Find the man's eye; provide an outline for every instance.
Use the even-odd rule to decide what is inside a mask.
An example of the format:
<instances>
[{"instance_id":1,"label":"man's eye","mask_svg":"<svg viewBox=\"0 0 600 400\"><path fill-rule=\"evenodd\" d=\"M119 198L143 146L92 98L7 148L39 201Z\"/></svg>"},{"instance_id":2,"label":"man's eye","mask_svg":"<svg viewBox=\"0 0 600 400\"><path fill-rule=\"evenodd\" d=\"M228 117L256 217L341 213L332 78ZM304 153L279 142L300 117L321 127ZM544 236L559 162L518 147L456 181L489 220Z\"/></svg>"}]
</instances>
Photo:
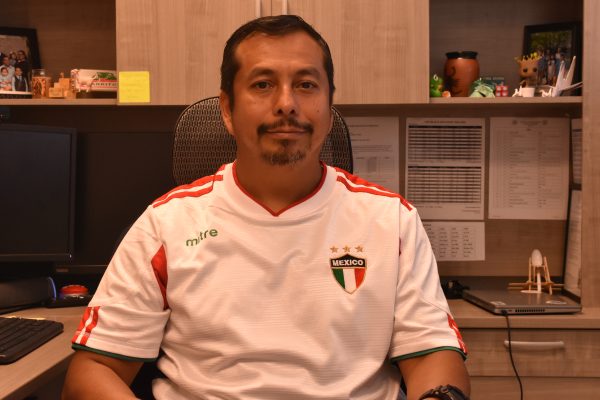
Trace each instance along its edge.
<instances>
[{"instance_id":1,"label":"man's eye","mask_svg":"<svg viewBox=\"0 0 600 400\"><path fill-rule=\"evenodd\" d=\"M317 86L313 83L308 81L303 81L305 82L301 82L299 86L303 89L311 89L316 87Z\"/></svg>"},{"instance_id":2,"label":"man's eye","mask_svg":"<svg viewBox=\"0 0 600 400\"><path fill-rule=\"evenodd\" d=\"M264 81L262 81L254 84L254 88L255 87L258 89L266 89L270 87L269 83Z\"/></svg>"}]
</instances>

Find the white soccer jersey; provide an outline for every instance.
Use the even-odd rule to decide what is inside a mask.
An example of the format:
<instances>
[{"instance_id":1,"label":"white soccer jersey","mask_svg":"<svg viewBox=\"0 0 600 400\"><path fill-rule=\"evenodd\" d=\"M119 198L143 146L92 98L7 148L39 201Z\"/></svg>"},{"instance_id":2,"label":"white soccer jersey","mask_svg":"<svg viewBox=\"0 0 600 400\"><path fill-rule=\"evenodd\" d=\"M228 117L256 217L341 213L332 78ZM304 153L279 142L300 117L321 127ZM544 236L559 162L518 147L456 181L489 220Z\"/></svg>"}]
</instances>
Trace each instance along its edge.
<instances>
[{"instance_id":1,"label":"white soccer jersey","mask_svg":"<svg viewBox=\"0 0 600 400\"><path fill-rule=\"evenodd\" d=\"M416 210L400 196L333 167L325 167L321 183L314 192L301 201L276 214L252 199L237 183L234 163L222 167L216 174L175 189L154 202L135 223L119 247L73 339L74 347L135 359L155 359L161 353L158 365L167 378L155 381L153 389L157 399L397 399L400 374L392 361L446 348L466 352L440 287L435 259Z\"/></svg>"}]
</instances>

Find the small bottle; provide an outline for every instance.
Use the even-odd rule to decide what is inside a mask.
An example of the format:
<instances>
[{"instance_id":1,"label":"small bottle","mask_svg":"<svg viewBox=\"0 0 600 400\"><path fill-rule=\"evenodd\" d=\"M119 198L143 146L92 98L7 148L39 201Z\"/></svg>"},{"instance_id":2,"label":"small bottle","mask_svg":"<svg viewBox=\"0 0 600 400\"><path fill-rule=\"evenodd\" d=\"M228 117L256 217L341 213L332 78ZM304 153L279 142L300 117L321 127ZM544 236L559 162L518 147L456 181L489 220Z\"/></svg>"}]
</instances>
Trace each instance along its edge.
<instances>
[{"instance_id":1,"label":"small bottle","mask_svg":"<svg viewBox=\"0 0 600 400\"><path fill-rule=\"evenodd\" d=\"M31 81L32 96L34 98L47 98L49 94L49 89L51 85L51 77L46 75L45 69L32 69L32 83Z\"/></svg>"}]
</instances>

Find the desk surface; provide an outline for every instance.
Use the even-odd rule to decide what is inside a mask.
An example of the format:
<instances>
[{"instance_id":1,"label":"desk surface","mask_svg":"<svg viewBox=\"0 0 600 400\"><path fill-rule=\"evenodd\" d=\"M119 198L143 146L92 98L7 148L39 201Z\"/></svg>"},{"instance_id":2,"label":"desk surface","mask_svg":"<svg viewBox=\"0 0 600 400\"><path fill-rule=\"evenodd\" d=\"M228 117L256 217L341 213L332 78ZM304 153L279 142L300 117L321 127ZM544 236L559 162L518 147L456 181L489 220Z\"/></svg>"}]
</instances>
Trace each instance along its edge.
<instances>
[{"instance_id":1,"label":"desk surface","mask_svg":"<svg viewBox=\"0 0 600 400\"><path fill-rule=\"evenodd\" d=\"M600 329L600 308L588 308L584 307L582 312L574 314L519 315L510 315L510 323L512 328L521 328L525 329L529 328L540 329ZM459 328L506 328L506 321L504 316L496 315L489 312L464 300L449 300L448 302Z\"/></svg>"},{"instance_id":2,"label":"desk surface","mask_svg":"<svg viewBox=\"0 0 600 400\"><path fill-rule=\"evenodd\" d=\"M42 317L62 322L64 326L64 332L41 347L12 364L0 366L0 399L20 399L27 395L40 386L58 376L66 371L72 353L70 341L84 312L84 307L54 309L38 308L20 311L8 315L16 315L24 317ZM537 315L511 316L511 326L515 328L560 329L600 329L600 309L584 309L582 313L571 315ZM492 314L463 300L449 300L449 305L460 328L505 328L505 318Z\"/></svg>"},{"instance_id":3,"label":"desk surface","mask_svg":"<svg viewBox=\"0 0 600 400\"><path fill-rule=\"evenodd\" d=\"M54 320L64 323L64 332L43 345L39 348L13 363L6 365L0 365L0 399L20 399L31 393L38 387L51 380L65 371L68 365L72 352L70 342L86 307L74 307L72 308L39 308L24 310L2 315L3 317L13 315L24 317L40 317Z\"/></svg>"}]
</instances>

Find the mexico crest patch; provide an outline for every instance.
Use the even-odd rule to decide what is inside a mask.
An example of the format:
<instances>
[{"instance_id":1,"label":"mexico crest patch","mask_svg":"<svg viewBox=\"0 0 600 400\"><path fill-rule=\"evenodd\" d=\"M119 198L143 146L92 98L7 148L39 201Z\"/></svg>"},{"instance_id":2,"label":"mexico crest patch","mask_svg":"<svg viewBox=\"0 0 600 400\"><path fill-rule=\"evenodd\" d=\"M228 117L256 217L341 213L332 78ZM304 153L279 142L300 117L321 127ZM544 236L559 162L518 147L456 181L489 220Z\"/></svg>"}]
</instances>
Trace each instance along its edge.
<instances>
[{"instance_id":1,"label":"mexico crest patch","mask_svg":"<svg viewBox=\"0 0 600 400\"><path fill-rule=\"evenodd\" d=\"M330 264L331 270L335 279L346 292L351 294L357 290L364 281L367 266L366 259L353 256L347 252L339 257L330 259ZM347 246L344 250L349 251Z\"/></svg>"}]
</instances>

